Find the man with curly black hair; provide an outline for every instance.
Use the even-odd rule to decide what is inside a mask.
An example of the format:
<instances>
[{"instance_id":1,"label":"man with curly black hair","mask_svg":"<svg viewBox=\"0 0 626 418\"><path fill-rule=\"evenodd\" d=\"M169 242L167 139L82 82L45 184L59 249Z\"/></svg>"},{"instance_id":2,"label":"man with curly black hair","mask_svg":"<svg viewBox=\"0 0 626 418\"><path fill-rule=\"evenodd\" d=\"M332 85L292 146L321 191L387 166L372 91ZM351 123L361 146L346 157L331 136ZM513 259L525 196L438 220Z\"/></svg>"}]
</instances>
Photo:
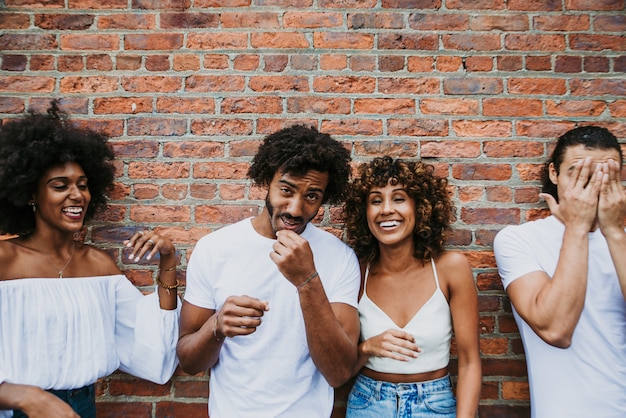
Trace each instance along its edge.
<instances>
[{"instance_id":1,"label":"man with curly black hair","mask_svg":"<svg viewBox=\"0 0 626 418\"><path fill-rule=\"evenodd\" d=\"M187 269L187 288L181 316L181 334L178 345L178 353L183 371L195 374L211 368L209 407L210 418L228 417L330 417L333 404L333 389L347 381L356 360L359 325L356 307L360 276L358 262L352 250L337 238L311 224L324 203L339 204L345 195L350 172L350 154L340 143L312 128L293 125L266 137L253 160L248 174L257 185L267 188L266 203L260 215L221 229L202 238L195 247Z\"/></svg>"}]
</instances>

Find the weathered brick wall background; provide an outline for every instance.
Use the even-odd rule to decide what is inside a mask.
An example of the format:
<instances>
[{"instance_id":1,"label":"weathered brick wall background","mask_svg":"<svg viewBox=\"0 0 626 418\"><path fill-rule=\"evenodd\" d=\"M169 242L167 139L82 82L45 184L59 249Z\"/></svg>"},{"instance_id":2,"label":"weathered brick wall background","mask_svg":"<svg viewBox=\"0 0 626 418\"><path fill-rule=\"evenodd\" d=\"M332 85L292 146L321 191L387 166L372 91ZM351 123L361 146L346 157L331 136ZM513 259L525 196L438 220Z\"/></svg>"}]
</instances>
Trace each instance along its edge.
<instances>
[{"instance_id":1,"label":"weathered brick wall background","mask_svg":"<svg viewBox=\"0 0 626 418\"><path fill-rule=\"evenodd\" d=\"M525 417L529 416L527 379L521 342L495 267L491 244L495 233L507 224L517 224L546 214L538 198L538 174L553 139L576 125L595 123L609 128L624 142L626 138L625 0L8 0L0 0L0 118L9 119L32 109L42 111L54 97L77 123L108 132L119 158L117 184L108 213L92 225L86 239L109 250L136 286L151 292L156 272L154 264L126 264L121 255L121 242L137 227L161 228L174 239L181 257L179 277L184 283L186 262L199 236L258 212L265 196L245 179L247 168L261 137L281 127L296 123L311 124L345 142L357 163L382 154L425 159L451 180L457 210L450 246L465 252L473 266L480 297L484 381L480 417ZM117 373L99 383L99 417L199 417L206 414L207 375L189 376L179 373L166 385L158 386ZM317 221L339 235L341 231L337 208L326 208ZM338 391L334 416L343 417L347 388Z\"/></svg>"}]
</instances>

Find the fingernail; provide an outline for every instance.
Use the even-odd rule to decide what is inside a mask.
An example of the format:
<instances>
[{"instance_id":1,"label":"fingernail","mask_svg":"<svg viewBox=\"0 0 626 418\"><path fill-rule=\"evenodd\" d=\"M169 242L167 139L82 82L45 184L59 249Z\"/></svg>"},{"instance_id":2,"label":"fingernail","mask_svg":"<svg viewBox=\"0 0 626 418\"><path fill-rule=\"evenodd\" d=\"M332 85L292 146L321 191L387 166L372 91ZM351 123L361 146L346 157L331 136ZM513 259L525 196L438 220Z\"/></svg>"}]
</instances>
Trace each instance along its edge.
<instances>
[{"instance_id":1,"label":"fingernail","mask_svg":"<svg viewBox=\"0 0 626 418\"><path fill-rule=\"evenodd\" d=\"M139 257L135 257L134 261L137 262L140 260Z\"/></svg>"},{"instance_id":2,"label":"fingernail","mask_svg":"<svg viewBox=\"0 0 626 418\"><path fill-rule=\"evenodd\" d=\"M151 258L151 256L149 255L145 258L148 260L152 259Z\"/></svg>"}]
</instances>

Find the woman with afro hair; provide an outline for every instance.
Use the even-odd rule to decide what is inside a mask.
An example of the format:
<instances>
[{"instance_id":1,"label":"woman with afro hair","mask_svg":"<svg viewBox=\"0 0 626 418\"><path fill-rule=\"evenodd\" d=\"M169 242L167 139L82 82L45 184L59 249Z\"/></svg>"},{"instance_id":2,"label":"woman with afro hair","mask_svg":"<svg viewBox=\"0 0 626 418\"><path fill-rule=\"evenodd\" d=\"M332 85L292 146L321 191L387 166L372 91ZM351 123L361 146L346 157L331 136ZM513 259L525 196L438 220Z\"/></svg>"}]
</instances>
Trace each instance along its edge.
<instances>
[{"instance_id":1,"label":"woman with afro hair","mask_svg":"<svg viewBox=\"0 0 626 418\"><path fill-rule=\"evenodd\" d=\"M470 266L463 253L444 250L445 236L453 215L446 178L435 177L433 166L420 162L397 160L384 156L360 166L343 209L348 240L360 260L363 274L358 306L361 328L358 363L355 372L359 371L348 400L347 417L474 417L477 411L481 384L481 371L479 347L477 294ZM453 394L448 370L451 340L454 333L458 358L457 399Z\"/></svg>"},{"instance_id":2,"label":"woman with afro hair","mask_svg":"<svg viewBox=\"0 0 626 418\"><path fill-rule=\"evenodd\" d=\"M87 220L106 207L107 193L114 181L113 152L104 136L93 131L72 126L54 102L47 114L30 113L22 118L7 120L0 131L0 232L8 237L0 242L0 394L0 417L95 417L95 382L118 369L158 383L164 383L171 377L177 364L175 349L178 333L179 307L176 286L176 250L170 240L152 231L139 231L125 242L132 263L159 255L160 267L157 292L144 296L127 280L107 253L77 240Z\"/></svg>"}]
</instances>

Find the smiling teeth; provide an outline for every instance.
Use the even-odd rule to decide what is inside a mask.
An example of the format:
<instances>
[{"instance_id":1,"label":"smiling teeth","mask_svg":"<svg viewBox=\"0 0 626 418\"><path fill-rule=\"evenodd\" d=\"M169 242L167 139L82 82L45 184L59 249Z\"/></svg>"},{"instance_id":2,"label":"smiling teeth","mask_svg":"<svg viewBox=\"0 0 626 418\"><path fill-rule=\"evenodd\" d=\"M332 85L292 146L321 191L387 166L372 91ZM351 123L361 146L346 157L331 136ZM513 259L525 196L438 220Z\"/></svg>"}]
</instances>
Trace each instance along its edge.
<instances>
[{"instance_id":1,"label":"smiling teeth","mask_svg":"<svg viewBox=\"0 0 626 418\"><path fill-rule=\"evenodd\" d=\"M71 213L74 214L78 214L82 213L83 209L78 207L73 207L69 208L65 208L64 211L65 212Z\"/></svg>"},{"instance_id":2,"label":"smiling teeth","mask_svg":"<svg viewBox=\"0 0 626 418\"><path fill-rule=\"evenodd\" d=\"M382 227L389 227L398 226L399 224L399 222L397 221L384 221L386 222L381 222L380 225Z\"/></svg>"}]
</instances>

